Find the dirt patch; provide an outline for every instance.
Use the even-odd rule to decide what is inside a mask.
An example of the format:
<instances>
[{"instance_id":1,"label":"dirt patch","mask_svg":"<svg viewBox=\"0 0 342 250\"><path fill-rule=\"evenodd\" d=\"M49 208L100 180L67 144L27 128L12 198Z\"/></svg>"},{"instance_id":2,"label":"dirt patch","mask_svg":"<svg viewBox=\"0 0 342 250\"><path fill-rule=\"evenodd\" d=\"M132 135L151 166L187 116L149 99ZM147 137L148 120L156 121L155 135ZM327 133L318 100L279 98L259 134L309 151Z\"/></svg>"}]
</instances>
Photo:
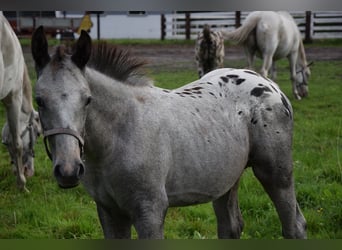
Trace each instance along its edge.
<instances>
[{"instance_id":1,"label":"dirt patch","mask_svg":"<svg viewBox=\"0 0 342 250\"><path fill-rule=\"evenodd\" d=\"M133 55L142 58L148 62L147 67L152 69L157 72L165 70L170 71L176 71L180 69L192 69L196 70L196 67L194 57L194 45L125 45L121 45L121 47L128 49ZM335 60L342 60L342 47L308 47L305 49L308 61ZM242 47L238 46L225 46L225 62L229 62L231 60L245 60L245 55ZM24 50L25 57L29 65L33 67L32 57L30 53L30 48L26 47Z\"/></svg>"}]
</instances>

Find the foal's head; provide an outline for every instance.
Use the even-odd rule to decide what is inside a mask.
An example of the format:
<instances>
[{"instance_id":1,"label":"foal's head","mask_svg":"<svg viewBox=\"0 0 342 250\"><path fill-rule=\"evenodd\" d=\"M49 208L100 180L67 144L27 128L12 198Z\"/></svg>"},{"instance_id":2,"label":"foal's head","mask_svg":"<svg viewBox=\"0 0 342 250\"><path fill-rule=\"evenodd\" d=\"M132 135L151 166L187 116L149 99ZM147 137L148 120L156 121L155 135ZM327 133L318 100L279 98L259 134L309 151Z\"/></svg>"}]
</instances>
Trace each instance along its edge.
<instances>
[{"instance_id":1,"label":"foal's head","mask_svg":"<svg viewBox=\"0 0 342 250\"><path fill-rule=\"evenodd\" d=\"M91 95L88 84L84 75L85 67L89 59L91 52L91 39L87 33L82 31L80 38L76 43L74 53L68 54L64 46L59 46L51 58L48 52L48 44L44 34L43 27L39 27L32 36L32 53L36 66L38 78L35 88L36 100L44 134L44 140L48 154L53 161L54 173L58 183L61 187L68 188L78 185L80 179L84 173L85 168L81 158L83 147L83 131L84 131L87 108L91 100Z\"/></svg>"}]
</instances>

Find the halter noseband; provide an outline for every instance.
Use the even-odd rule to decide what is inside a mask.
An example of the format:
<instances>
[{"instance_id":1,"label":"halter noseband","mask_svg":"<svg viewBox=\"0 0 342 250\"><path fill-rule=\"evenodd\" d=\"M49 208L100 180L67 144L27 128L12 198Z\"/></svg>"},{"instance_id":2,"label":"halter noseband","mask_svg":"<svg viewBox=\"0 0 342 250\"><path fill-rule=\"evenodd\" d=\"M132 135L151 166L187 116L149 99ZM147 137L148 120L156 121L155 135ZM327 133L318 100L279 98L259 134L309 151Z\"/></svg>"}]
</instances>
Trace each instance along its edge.
<instances>
[{"instance_id":1,"label":"halter noseband","mask_svg":"<svg viewBox=\"0 0 342 250\"><path fill-rule=\"evenodd\" d=\"M309 63L296 72L297 74L300 73L302 74L303 78L304 79L305 79L305 75L304 73L305 69L311 67L309 66L313 65L314 62L311 62ZM296 86L298 87L305 86L309 85L304 81L301 83L297 83Z\"/></svg>"},{"instance_id":2,"label":"halter noseband","mask_svg":"<svg viewBox=\"0 0 342 250\"><path fill-rule=\"evenodd\" d=\"M74 137L78 140L80 149L80 153L82 157L83 153L84 145L84 141L80 134L76 131L71 129L65 128L54 128L56 129L52 129L44 131L44 143L46 151L50 159L52 160L52 155L47 144L47 140L49 136L60 134L64 134L73 136Z\"/></svg>"}]
</instances>

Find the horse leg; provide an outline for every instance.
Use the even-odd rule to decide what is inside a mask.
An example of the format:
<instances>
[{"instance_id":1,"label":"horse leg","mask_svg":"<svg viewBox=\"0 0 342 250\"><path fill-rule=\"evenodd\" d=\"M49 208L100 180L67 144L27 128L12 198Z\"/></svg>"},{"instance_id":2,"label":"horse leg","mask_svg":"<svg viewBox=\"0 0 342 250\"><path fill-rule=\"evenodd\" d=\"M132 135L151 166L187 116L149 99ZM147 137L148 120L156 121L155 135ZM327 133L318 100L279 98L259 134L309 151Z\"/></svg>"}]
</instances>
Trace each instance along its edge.
<instances>
[{"instance_id":1,"label":"horse leg","mask_svg":"<svg viewBox=\"0 0 342 250\"><path fill-rule=\"evenodd\" d=\"M109 209L106 208L99 203L96 203L97 206L97 210L101 225L103 230L104 236L107 239L130 239L131 237L131 226L132 224L130 218L120 211L119 208Z\"/></svg>"},{"instance_id":2,"label":"horse leg","mask_svg":"<svg viewBox=\"0 0 342 250\"><path fill-rule=\"evenodd\" d=\"M256 177L261 183L273 202L275 206L282 225L282 230L284 238L306 238L306 223L297 203L295 194L294 181L292 174L292 159L290 149L288 153L284 149L289 148L288 145L271 145L271 143L264 152L267 152L271 155L264 155L260 158L260 162L253 164L253 170ZM277 152L283 152L279 156ZM275 159L275 155L277 155L279 159Z\"/></svg>"},{"instance_id":3,"label":"horse leg","mask_svg":"<svg viewBox=\"0 0 342 250\"><path fill-rule=\"evenodd\" d=\"M267 52L266 54L266 51L263 55L263 62L260 72L261 75L265 77L268 77L268 73L273 63L272 56L273 58L273 52Z\"/></svg>"},{"instance_id":4,"label":"horse leg","mask_svg":"<svg viewBox=\"0 0 342 250\"><path fill-rule=\"evenodd\" d=\"M20 120L21 98L22 98L21 94L17 92L10 96L9 102L7 99L4 101L6 109L7 119L10 132L12 137L15 150L14 149L15 155L15 163L17 180L17 184L19 188L23 190L28 192L28 190L25 186L26 182L26 179L24 174L25 170L22 162L23 152L23 143L20 134Z\"/></svg>"},{"instance_id":5,"label":"horse leg","mask_svg":"<svg viewBox=\"0 0 342 250\"><path fill-rule=\"evenodd\" d=\"M298 100L301 100L301 98L298 92L296 84L296 64L298 56L298 54L297 52L293 52L288 56L290 67L290 77L292 85L292 89L294 97Z\"/></svg>"},{"instance_id":6,"label":"horse leg","mask_svg":"<svg viewBox=\"0 0 342 250\"><path fill-rule=\"evenodd\" d=\"M247 59L248 67L249 68L247 69L254 70L254 63L255 55L255 51L254 47L246 46L244 48Z\"/></svg>"},{"instance_id":7,"label":"horse leg","mask_svg":"<svg viewBox=\"0 0 342 250\"><path fill-rule=\"evenodd\" d=\"M230 190L225 194L217 200L213 201L213 205L217 220L217 224L218 238L240 238L242 230L244 225L243 220L239 206L238 201L238 195L239 179Z\"/></svg>"},{"instance_id":8,"label":"horse leg","mask_svg":"<svg viewBox=\"0 0 342 250\"><path fill-rule=\"evenodd\" d=\"M156 194L154 198L150 196L153 196L151 191L148 198L139 202L133 211L132 218L133 216L133 224L137 232L139 239L164 239L164 221L166 214L168 206L168 202L167 197L165 191L163 194L157 195ZM139 199L143 199L140 196Z\"/></svg>"}]
</instances>

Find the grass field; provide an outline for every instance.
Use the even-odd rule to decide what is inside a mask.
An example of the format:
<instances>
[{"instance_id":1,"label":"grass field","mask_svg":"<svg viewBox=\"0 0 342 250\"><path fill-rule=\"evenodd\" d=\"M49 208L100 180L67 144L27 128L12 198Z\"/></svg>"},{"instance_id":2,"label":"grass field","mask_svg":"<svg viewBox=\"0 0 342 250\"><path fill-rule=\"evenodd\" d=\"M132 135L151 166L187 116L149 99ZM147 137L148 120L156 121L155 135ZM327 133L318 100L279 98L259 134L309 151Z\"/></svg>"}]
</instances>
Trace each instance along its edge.
<instances>
[{"instance_id":1,"label":"grass field","mask_svg":"<svg viewBox=\"0 0 342 250\"><path fill-rule=\"evenodd\" d=\"M342 120L341 112L342 102L342 57L340 61L317 61L312 69L312 76L309 87L309 97L297 102L292 96L289 80L288 65L286 61L281 61L278 67L278 82L283 91L288 95L294 108L294 118L295 122L293 150L294 170L297 197L303 213L308 223L308 238L315 239L331 239L342 238ZM28 181L29 194L19 192L16 187L14 177L11 171L8 154L4 146L0 146L0 238L62 239L69 238L103 238L101 228L97 217L95 205L82 186L68 190L59 189L52 175L52 168L51 163L45 152L41 137L36 145L35 176ZM243 239L257 238L274 239L281 238L280 224L272 203L254 177L250 169L246 169L240 185L239 193L240 205L245 223L245 227L242 235ZM165 237L171 239L209 239L216 238L216 223L211 204L169 209L165 224ZM167 88L174 88L196 79L196 70L180 70L175 73L165 69L164 72L149 70L149 74L155 81L155 85ZM242 67L245 62L235 62L226 62L226 66L233 67ZM4 124L4 112L2 104L0 110L0 125ZM35 74L31 72L32 80Z\"/></svg>"}]
</instances>

